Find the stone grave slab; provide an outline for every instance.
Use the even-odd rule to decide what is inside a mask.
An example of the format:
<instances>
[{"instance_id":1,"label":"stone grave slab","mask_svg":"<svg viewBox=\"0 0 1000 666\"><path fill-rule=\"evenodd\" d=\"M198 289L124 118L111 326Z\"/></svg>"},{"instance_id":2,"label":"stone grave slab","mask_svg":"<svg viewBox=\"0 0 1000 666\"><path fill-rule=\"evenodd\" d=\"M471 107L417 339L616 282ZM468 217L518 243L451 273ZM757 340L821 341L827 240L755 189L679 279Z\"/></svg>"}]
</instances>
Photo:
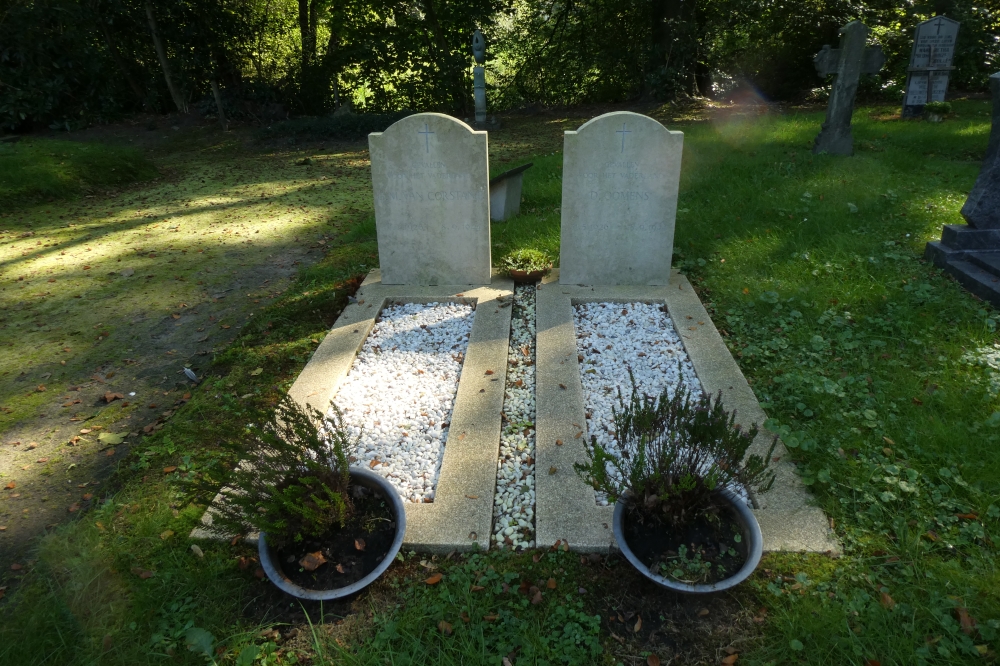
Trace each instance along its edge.
<instances>
[{"instance_id":1,"label":"stone grave slab","mask_svg":"<svg viewBox=\"0 0 1000 666\"><path fill-rule=\"evenodd\" d=\"M565 284L600 285L665 285L669 282L683 141L683 133L669 130L655 120L637 113L623 111L604 114L585 123L577 130L565 132L561 224L560 281Z\"/></svg>"},{"instance_id":2,"label":"stone grave slab","mask_svg":"<svg viewBox=\"0 0 1000 666\"><path fill-rule=\"evenodd\" d=\"M387 285L382 282L380 272L372 270L356 294L357 302L346 307L288 392L301 406L310 405L325 412L372 329L381 310L389 303L461 302L475 305L475 316L463 365L434 500L429 503L404 502L407 522L404 546L426 552L442 553L489 548L507 362L507 351L511 320L512 281L497 276L490 285L465 289L448 286ZM210 538L210 532L196 527L191 538ZM202 522L211 521L207 511Z\"/></svg>"},{"instance_id":3,"label":"stone grave slab","mask_svg":"<svg viewBox=\"0 0 1000 666\"><path fill-rule=\"evenodd\" d=\"M403 118L383 132L369 134L372 181L380 263L383 284L436 285L489 285L491 280L489 178L487 132L477 131L457 119L438 113L420 113Z\"/></svg>"},{"instance_id":4,"label":"stone grave slab","mask_svg":"<svg viewBox=\"0 0 1000 666\"><path fill-rule=\"evenodd\" d=\"M767 417L686 277L674 271L668 286L583 286L562 284L556 269L538 287L536 313L536 469L544 471L536 475L536 544L545 548L560 539L568 541L570 548L582 552L608 552L616 548L612 528L613 507L598 506L592 487L583 482L573 469L573 462L586 462L585 438L576 436L586 418L573 318L573 304L588 302L648 302L665 304L705 391L714 394L721 391L726 408L737 412L737 422L746 427L751 423L763 424ZM822 510L812 504L810 495L797 476L780 442L774 454L782 459L773 467L777 477L771 491L761 496L754 511L763 532L765 550L840 553L840 548L829 527L829 522ZM758 453L765 453L771 440L762 432L753 446ZM543 473L555 467L555 473Z\"/></svg>"}]
</instances>

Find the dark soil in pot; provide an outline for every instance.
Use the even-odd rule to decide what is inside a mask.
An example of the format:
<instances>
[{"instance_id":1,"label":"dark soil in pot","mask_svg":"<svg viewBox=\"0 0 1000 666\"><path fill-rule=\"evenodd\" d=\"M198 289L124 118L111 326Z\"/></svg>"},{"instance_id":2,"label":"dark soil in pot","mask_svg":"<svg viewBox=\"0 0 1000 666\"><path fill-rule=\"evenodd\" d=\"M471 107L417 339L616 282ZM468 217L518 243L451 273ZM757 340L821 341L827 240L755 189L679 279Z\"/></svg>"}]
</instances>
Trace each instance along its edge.
<instances>
[{"instance_id":1,"label":"dark soil in pot","mask_svg":"<svg viewBox=\"0 0 1000 666\"><path fill-rule=\"evenodd\" d=\"M360 580L373 571L382 561L392 545L396 532L396 524L391 506L381 494L368 492L354 501L354 512L343 528L336 526L321 537L275 549L276 561L281 567L284 574L290 581L304 588L314 590L327 590L341 588ZM313 570L308 570L317 564Z\"/></svg>"},{"instance_id":2,"label":"dark soil in pot","mask_svg":"<svg viewBox=\"0 0 1000 666\"><path fill-rule=\"evenodd\" d=\"M637 509L631 508L626 513L624 532L627 544L638 559L649 568L650 572L671 579L690 584L710 584L726 579L738 572L747 560L747 544L740 527L727 510L697 518L686 526L676 529L643 517Z\"/></svg>"}]
</instances>

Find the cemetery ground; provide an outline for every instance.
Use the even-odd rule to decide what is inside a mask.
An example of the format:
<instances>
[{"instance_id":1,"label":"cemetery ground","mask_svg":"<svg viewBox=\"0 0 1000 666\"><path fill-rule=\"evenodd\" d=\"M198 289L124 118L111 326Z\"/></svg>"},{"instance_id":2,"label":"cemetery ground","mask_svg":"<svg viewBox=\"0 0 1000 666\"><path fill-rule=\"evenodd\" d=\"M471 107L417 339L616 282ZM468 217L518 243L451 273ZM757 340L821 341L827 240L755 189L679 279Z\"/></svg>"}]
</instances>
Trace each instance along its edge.
<instances>
[{"instance_id":1,"label":"cemetery ground","mask_svg":"<svg viewBox=\"0 0 1000 666\"><path fill-rule=\"evenodd\" d=\"M157 176L133 152L118 155L142 183L99 183L74 198L5 207L0 251L3 307L0 448L0 589L0 663L252 663L394 663L526 663L885 664L994 662L1000 611L997 594L1000 352L996 314L922 259L924 244L953 222L976 176L990 130L987 102L959 101L945 123L899 121L897 109L863 108L854 113L855 157L814 156L809 152L823 112L768 114L745 108L643 110L686 134L674 262L691 280L844 545L843 557L770 553L750 581L731 594L693 600L651 590L619 557L584 557L558 549L434 557L408 552L378 584L350 603L300 607L257 578L256 552L242 543L192 542L186 536L203 511L186 495L185 480L219 461L215 441L240 434L248 408L268 406L295 378L363 275L377 261L365 144L256 145L206 128L186 128L145 149ZM489 139L494 172L530 159L520 217L493 227L493 264L515 249L534 246L558 258L562 133L601 111L514 117ZM74 166L69 148L52 146L51 157ZM197 386L183 378L185 365L202 378Z\"/></svg>"}]
</instances>

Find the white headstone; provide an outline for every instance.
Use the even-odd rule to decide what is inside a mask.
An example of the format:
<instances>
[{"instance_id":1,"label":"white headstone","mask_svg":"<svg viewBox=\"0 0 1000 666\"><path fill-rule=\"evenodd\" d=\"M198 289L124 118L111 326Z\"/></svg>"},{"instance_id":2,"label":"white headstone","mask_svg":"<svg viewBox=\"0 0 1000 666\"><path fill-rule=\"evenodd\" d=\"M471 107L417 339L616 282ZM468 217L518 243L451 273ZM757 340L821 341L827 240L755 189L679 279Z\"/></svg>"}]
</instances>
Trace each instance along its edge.
<instances>
[{"instance_id":1,"label":"white headstone","mask_svg":"<svg viewBox=\"0 0 1000 666\"><path fill-rule=\"evenodd\" d=\"M941 102L945 100L960 23L946 17L938 16L917 25L910 63L906 94L903 107L903 117L916 116L922 114L923 106L929 102Z\"/></svg>"},{"instance_id":2,"label":"white headstone","mask_svg":"<svg viewBox=\"0 0 1000 666\"><path fill-rule=\"evenodd\" d=\"M489 187L487 132L475 130L457 119L438 113L420 113L403 118L383 132L369 134L373 191L382 284L445 285L490 284L491 275Z\"/></svg>"},{"instance_id":3,"label":"white headstone","mask_svg":"<svg viewBox=\"0 0 1000 666\"><path fill-rule=\"evenodd\" d=\"M684 133L669 130L651 118L633 112L613 112L592 119L575 131L565 131L561 226L560 282L567 284L602 285L666 285L669 281Z\"/></svg>"}]
</instances>

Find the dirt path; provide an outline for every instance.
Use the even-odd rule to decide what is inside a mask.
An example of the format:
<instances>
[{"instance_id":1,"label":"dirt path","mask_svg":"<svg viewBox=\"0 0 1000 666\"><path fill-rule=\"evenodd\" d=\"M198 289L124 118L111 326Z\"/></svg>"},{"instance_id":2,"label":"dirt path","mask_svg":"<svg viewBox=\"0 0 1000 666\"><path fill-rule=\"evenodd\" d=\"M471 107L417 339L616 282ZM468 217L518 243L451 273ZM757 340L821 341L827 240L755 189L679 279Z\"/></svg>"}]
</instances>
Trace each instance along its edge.
<instances>
[{"instance_id":1,"label":"dirt path","mask_svg":"<svg viewBox=\"0 0 1000 666\"><path fill-rule=\"evenodd\" d=\"M347 223L367 214L364 193L369 190L368 156L362 145L263 152L208 129L192 127L168 135L173 151L161 147L155 160L163 175L158 181L123 192L34 207L0 215L0 567L22 555L33 537L101 497L101 485L131 446L140 446L143 433L157 431L183 402L191 384L183 369L190 368L200 379L215 352L223 350L262 306L285 290L301 266L316 262ZM116 136L128 137L128 126Z\"/></svg>"}]
</instances>

